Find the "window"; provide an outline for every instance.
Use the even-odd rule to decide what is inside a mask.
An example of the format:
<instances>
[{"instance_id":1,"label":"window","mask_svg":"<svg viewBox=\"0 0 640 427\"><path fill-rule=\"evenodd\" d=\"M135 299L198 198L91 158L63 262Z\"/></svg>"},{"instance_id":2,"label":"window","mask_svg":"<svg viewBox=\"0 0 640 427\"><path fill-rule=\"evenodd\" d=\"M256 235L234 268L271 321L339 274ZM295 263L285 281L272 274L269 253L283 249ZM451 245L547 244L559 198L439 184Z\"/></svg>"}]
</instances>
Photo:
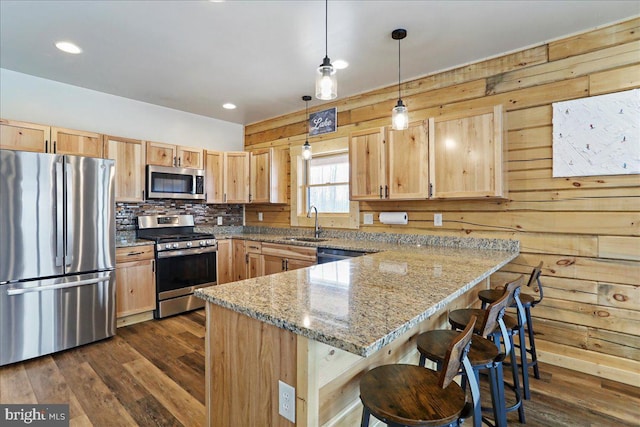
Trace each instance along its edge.
<instances>
[{"instance_id":1,"label":"window","mask_svg":"<svg viewBox=\"0 0 640 427\"><path fill-rule=\"evenodd\" d=\"M291 164L291 201L290 222L291 226L314 227L314 218L307 218L309 207L313 204L318 210L318 222L324 228L346 228L355 229L359 228L359 202L349 201L349 170L348 137L340 137L332 139L313 142L313 158L306 162L302 157L302 142L290 148Z\"/></svg>"},{"instance_id":2,"label":"window","mask_svg":"<svg viewBox=\"0 0 640 427\"><path fill-rule=\"evenodd\" d=\"M341 153L321 156L316 156L307 162L306 169L306 209L308 210L312 204L317 208L319 213L349 213L349 164L348 153Z\"/></svg>"}]
</instances>

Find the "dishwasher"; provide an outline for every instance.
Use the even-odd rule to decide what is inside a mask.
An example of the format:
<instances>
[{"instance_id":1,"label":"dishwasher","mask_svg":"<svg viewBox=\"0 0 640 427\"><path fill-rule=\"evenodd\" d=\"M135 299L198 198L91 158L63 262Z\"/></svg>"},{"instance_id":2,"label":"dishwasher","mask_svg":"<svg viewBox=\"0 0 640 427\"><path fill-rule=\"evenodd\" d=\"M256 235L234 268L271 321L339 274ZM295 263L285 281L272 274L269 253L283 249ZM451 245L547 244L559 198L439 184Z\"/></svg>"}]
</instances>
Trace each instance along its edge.
<instances>
[{"instance_id":1,"label":"dishwasher","mask_svg":"<svg viewBox=\"0 0 640 427\"><path fill-rule=\"evenodd\" d=\"M354 250L346 250L329 248L325 248L319 247L317 251L317 263L320 264L332 262L350 258L362 256L367 254L367 252Z\"/></svg>"}]
</instances>

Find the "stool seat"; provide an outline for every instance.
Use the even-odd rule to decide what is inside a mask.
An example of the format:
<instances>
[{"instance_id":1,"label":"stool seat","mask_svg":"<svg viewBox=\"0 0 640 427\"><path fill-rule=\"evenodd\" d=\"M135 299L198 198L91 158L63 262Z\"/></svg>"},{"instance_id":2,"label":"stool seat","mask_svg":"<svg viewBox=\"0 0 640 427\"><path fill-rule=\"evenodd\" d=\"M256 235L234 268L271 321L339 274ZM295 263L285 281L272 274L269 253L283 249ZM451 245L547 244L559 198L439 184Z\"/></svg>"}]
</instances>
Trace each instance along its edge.
<instances>
[{"instance_id":1,"label":"stool seat","mask_svg":"<svg viewBox=\"0 0 640 427\"><path fill-rule=\"evenodd\" d=\"M459 335L459 331L447 330L436 330L423 333L418 336L417 343L417 347L420 353L430 360L435 362L439 362L443 361L447 351L449 343ZM479 336L474 336L467 356L472 366L486 365L494 361L498 357L499 351L492 341Z\"/></svg>"},{"instance_id":2,"label":"stool seat","mask_svg":"<svg viewBox=\"0 0 640 427\"><path fill-rule=\"evenodd\" d=\"M478 319L475 325L474 329L474 333L479 335L483 335L482 326L483 328L483 322L486 314L486 310L482 309L460 309L449 312L449 323L456 329L463 329L470 319L474 316Z\"/></svg>"},{"instance_id":3,"label":"stool seat","mask_svg":"<svg viewBox=\"0 0 640 427\"><path fill-rule=\"evenodd\" d=\"M453 382L443 390L438 385L440 373L419 366L411 365L393 364L380 366L371 370L363 377L360 387L360 396L364 405L387 423L393 423L405 426L440 426L450 424L463 417L463 412L470 409L465 403L465 391L457 384Z\"/></svg>"},{"instance_id":4,"label":"stool seat","mask_svg":"<svg viewBox=\"0 0 640 427\"><path fill-rule=\"evenodd\" d=\"M489 304L499 299L503 294L505 290L499 289L486 289L488 290L483 290L478 293L478 296L481 301L486 304ZM533 296L524 293L520 293L519 297L523 306L526 308L528 306L532 306L535 299ZM515 307L515 304L511 304L511 307Z\"/></svg>"}]
</instances>

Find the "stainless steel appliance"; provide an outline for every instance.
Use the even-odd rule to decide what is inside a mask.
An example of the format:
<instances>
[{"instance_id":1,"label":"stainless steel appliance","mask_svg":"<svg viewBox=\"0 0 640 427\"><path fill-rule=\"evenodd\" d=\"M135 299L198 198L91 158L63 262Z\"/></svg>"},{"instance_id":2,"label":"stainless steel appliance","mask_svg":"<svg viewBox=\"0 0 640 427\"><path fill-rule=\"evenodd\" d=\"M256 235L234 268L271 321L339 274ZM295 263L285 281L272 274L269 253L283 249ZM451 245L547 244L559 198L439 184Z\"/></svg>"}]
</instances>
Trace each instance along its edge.
<instances>
[{"instance_id":1,"label":"stainless steel appliance","mask_svg":"<svg viewBox=\"0 0 640 427\"><path fill-rule=\"evenodd\" d=\"M107 338L115 334L115 233L114 164L112 160L4 150L0 150L0 366Z\"/></svg>"},{"instance_id":2,"label":"stainless steel appliance","mask_svg":"<svg viewBox=\"0 0 640 427\"><path fill-rule=\"evenodd\" d=\"M204 307L204 301L192 295L196 288L217 285L217 242L213 234L194 232L194 220L192 215L149 215L138 217L138 237L155 241L157 303L157 308L154 312L154 317L161 318L199 308Z\"/></svg>"},{"instance_id":3,"label":"stainless steel appliance","mask_svg":"<svg viewBox=\"0 0 640 427\"><path fill-rule=\"evenodd\" d=\"M146 165L146 190L147 198L152 199L156 198L175 199L188 199L205 200L205 171L201 169L156 166L152 165Z\"/></svg>"},{"instance_id":4,"label":"stainless steel appliance","mask_svg":"<svg viewBox=\"0 0 640 427\"><path fill-rule=\"evenodd\" d=\"M337 261L354 257L362 256L367 254L367 252L352 250L347 250L327 248L321 248L323 247L317 249L317 263L322 264Z\"/></svg>"}]
</instances>

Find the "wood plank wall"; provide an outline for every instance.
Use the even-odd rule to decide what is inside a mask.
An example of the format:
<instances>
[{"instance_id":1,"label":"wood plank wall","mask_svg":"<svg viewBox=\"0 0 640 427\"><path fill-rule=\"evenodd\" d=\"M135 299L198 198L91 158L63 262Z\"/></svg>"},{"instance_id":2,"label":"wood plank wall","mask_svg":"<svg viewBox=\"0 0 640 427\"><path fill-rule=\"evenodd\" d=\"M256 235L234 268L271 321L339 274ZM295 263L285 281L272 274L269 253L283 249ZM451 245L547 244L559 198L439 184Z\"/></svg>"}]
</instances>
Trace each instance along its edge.
<instances>
[{"instance_id":1,"label":"wood plank wall","mask_svg":"<svg viewBox=\"0 0 640 427\"><path fill-rule=\"evenodd\" d=\"M376 232L442 234L456 236L514 238L521 241L521 255L491 279L497 282L531 270L539 261L543 261L544 302L533 310L540 354L544 361L628 383L640 383L640 176L601 176L578 178L552 178L552 102L615 92L640 87L640 17L624 22L521 51L404 83L403 96L413 121L450 112L502 104L507 112L508 140L508 179L509 195L507 200L384 202L360 202L361 214L373 213L376 220L372 226L361 226L360 230ZM312 138L309 142L346 136L352 131L390 124L390 112L396 101L395 86L314 107L311 112L334 106L338 108L338 132L328 136ZM303 144L305 134L305 115L302 111L247 126L245 132L245 150L268 147L289 147ZM289 227L289 205L246 205L246 225ZM408 211L408 226L385 226L376 221L380 211ZM443 213L443 227L434 227L432 215L437 212ZM264 222L257 222L257 212L264 212Z\"/></svg>"}]
</instances>

